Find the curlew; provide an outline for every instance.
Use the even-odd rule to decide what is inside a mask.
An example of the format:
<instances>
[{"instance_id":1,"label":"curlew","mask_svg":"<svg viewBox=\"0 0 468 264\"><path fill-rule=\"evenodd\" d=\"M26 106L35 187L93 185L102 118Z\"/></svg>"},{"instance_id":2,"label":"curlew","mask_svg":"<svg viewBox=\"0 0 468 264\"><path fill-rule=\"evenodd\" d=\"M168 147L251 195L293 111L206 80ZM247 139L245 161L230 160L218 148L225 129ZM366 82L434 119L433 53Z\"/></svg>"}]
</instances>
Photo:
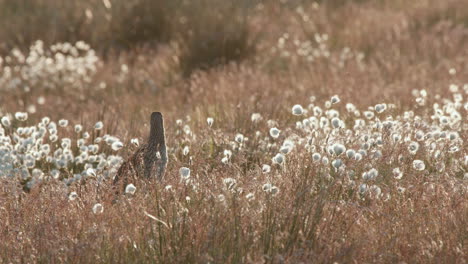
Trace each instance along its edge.
<instances>
[{"instance_id":1,"label":"curlew","mask_svg":"<svg viewBox=\"0 0 468 264\"><path fill-rule=\"evenodd\" d=\"M119 190L124 190L128 183L136 183L138 178L144 178L148 179L153 178L157 178L160 182L164 175L167 163L167 153L165 139L163 116L160 112L152 112L150 120L150 131L147 143L142 146L121 165L115 177L113 182L115 186L120 186Z\"/></svg>"}]
</instances>

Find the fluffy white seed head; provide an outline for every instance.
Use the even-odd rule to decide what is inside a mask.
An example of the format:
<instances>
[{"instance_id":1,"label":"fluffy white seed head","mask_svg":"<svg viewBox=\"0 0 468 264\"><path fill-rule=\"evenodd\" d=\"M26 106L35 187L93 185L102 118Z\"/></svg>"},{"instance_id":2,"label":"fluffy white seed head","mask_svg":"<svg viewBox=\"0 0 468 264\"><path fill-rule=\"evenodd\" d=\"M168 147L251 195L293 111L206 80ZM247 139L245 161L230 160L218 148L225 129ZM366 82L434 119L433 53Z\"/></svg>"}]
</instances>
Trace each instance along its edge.
<instances>
[{"instance_id":1,"label":"fluffy white seed head","mask_svg":"<svg viewBox=\"0 0 468 264\"><path fill-rule=\"evenodd\" d=\"M212 117L208 117L207 119L207 123L209 127L213 127L212 126L214 122L214 119Z\"/></svg>"},{"instance_id":2,"label":"fluffy white seed head","mask_svg":"<svg viewBox=\"0 0 468 264\"><path fill-rule=\"evenodd\" d=\"M1 118L1 122L3 126L8 127L11 125L11 122L9 117L8 116L4 116Z\"/></svg>"},{"instance_id":3,"label":"fluffy white seed head","mask_svg":"<svg viewBox=\"0 0 468 264\"><path fill-rule=\"evenodd\" d=\"M332 165L335 169L339 169L343 164L343 163L341 159L336 159L332 161Z\"/></svg>"},{"instance_id":4,"label":"fluffy white seed head","mask_svg":"<svg viewBox=\"0 0 468 264\"><path fill-rule=\"evenodd\" d=\"M331 148L334 155L339 156L346 151L346 147L344 145L340 144L336 144L332 145L332 148Z\"/></svg>"},{"instance_id":5,"label":"fluffy white seed head","mask_svg":"<svg viewBox=\"0 0 468 264\"><path fill-rule=\"evenodd\" d=\"M347 158L351 159L355 157L356 154L355 150L351 149L348 149L346 152L346 154Z\"/></svg>"},{"instance_id":6,"label":"fluffy white seed head","mask_svg":"<svg viewBox=\"0 0 468 264\"><path fill-rule=\"evenodd\" d=\"M298 104L297 104L293 106L292 109L292 114L297 116L302 115L304 114L304 110L302 106Z\"/></svg>"},{"instance_id":7,"label":"fluffy white seed head","mask_svg":"<svg viewBox=\"0 0 468 264\"><path fill-rule=\"evenodd\" d=\"M68 120L64 119L62 119L58 121L58 123L60 127L64 127L68 126Z\"/></svg>"},{"instance_id":8,"label":"fluffy white seed head","mask_svg":"<svg viewBox=\"0 0 468 264\"><path fill-rule=\"evenodd\" d=\"M128 194L132 195L136 192L136 188L134 184L128 184L125 189L125 193Z\"/></svg>"},{"instance_id":9,"label":"fluffy white seed head","mask_svg":"<svg viewBox=\"0 0 468 264\"><path fill-rule=\"evenodd\" d=\"M97 130L101 130L103 127L104 126L102 121L99 121L95 124L94 129Z\"/></svg>"},{"instance_id":10,"label":"fluffy white seed head","mask_svg":"<svg viewBox=\"0 0 468 264\"><path fill-rule=\"evenodd\" d=\"M279 193L279 188L269 183L267 183L263 185L262 188L265 192L273 195L273 196Z\"/></svg>"},{"instance_id":11,"label":"fluffy white seed head","mask_svg":"<svg viewBox=\"0 0 468 264\"><path fill-rule=\"evenodd\" d=\"M324 156L322 159L322 163L325 165L328 165L329 164L329 160L328 157Z\"/></svg>"},{"instance_id":12,"label":"fluffy white seed head","mask_svg":"<svg viewBox=\"0 0 468 264\"><path fill-rule=\"evenodd\" d=\"M398 180L402 178L403 177L403 173L401 172L400 168L394 168L392 172L393 172L393 174L394 178Z\"/></svg>"},{"instance_id":13,"label":"fluffy white seed head","mask_svg":"<svg viewBox=\"0 0 468 264\"><path fill-rule=\"evenodd\" d=\"M425 163L421 160L414 160L413 163L413 168L416 170L421 171L425 169Z\"/></svg>"},{"instance_id":14,"label":"fluffy white seed head","mask_svg":"<svg viewBox=\"0 0 468 264\"><path fill-rule=\"evenodd\" d=\"M281 132L278 128L274 127L272 128L271 128L269 132L271 137L276 138L274 139L278 138Z\"/></svg>"},{"instance_id":15,"label":"fluffy white seed head","mask_svg":"<svg viewBox=\"0 0 468 264\"><path fill-rule=\"evenodd\" d=\"M86 169L86 176L91 177L96 177L97 174L96 173L95 169L91 168L87 168L89 169Z\"/></svg>"},{"instance_id":16,"label":"fluffy white seed head","mask_svg":"<svg viewBox=\"0 0 468 264\"><path fill-rule=\"evenodd\" d=\"M262 119L262 117L260 113L253 113L251 116L251 120L253 123L257 123L261 121Z\"/></svg>"},{"instance_id":17,"label":"fluffy white seed head","mask_svg":"<svg viewBox=\"0 0 468 264\"><path fill-rule=\"evenodd\" d=\"M419 143L415 142L417 141L412 141L408 146L408 150L410 154L415 155L419 149Z\"/></svg>"},{"instance_id":18,"label":"fluffy white seed head","mask_svg":"<svg viewBox=\"0 0 468 264\"><path fill-rule=\"evenodd\" d=\"M266 174L270 172L271 170L271 166L266 164L263 164L262 169L262 173Z\"/></svg>"},{"instance_id":19,"label":"fluffy white seed head","mask_svg":"<svg viewBox=\"0 0 468 264\"><path fill-rule=\"evenodd\" d=\"M238 133L237 135L236 133L235 140L237 143L243 143L244 139L244 136L242 134Z\"/></svg>"},{"instance_id":20,"label":"fluffy white seed head","mask_svg":"<svg viewBox=\"0 0 468 264\"><path fill-rule=\"evenodd\" d=\"M337 96L339 95L335 95L333 96L332 96L330 101L331 101L332 104L336 104L340 102L341 101L339 97Z\"/></svg>"},{"instance_id":21,"label":"fluffy white seed head","mask_svg":"<svg viewBox=\"0 0 468 264\"><path fill-rule=\"evenodd\" d=\"M111 147L114 151L118 151L119 150L124 146L122 142L118 141L114 142L113 142L111 146Z\"/></svg>"},{"instance_id":22,"label":"fluffy white seed head","mask_svg":"<svg viewBox=\"0 0 468 264\"><path fill-rule=\"evenodd\" d=\"M182 151L182 153L185 157L186 156L188 155L190 150L188 146L185 146Z\"/></svg>"},{"instance_id":23,"label":"fluffy white seed head","mask_svg":"<svg viewBox=\"0 0 468 264\"><path fill-rule=\"evenodd\" d=\"M190 169L186 167L181 167L179 170L180 177L183 179L187 179L190 178Z\"/></svg>"},{"instance_id":24,"label":"fluffy white seed head","mask_svg":"<svg viewBox=\"0 0 468 264\"><path fill-rule=\"evenodd\" d=\"M103 213L104 209L103 205L99 203L98 203L94 205L92 209L93 213L95 214L99 214Z\"/></svg>"},{"instance_id":25,"label":"fluffy white seed head","mask_svg":"<svg viewBox=\"0 0 468 264\"><path fill-rule=\"evenodd\" d=\"M227 157L227 158L231 158L232 154L232 151L227 149L223 151L223 155Z\"/></svg>"},{"instance_id":26,"label":"fluffy white seed head","mask_svg":"<svg viewBox=\"0 0 468 264\"><path fill-rule=\"evenodd\" d=\"M319 153L316 153L312 154L312 160L315 162L319 162L321 158L321 155Z\"/></svg>"},{"instance_id":27,"label":"fluffy white seed head","mask_svg":"<svg viewBox=\"0 0 468 264\"><path fill-rule=\"evenodd\" d=\"M339 118L335 117L333 119L332 117L331 123L333 128L336 128L334 129L342 127L342 122Z\"/></svg>"},{"instance_id":28,"label":"fluffy white seed head","mask_svg":"<svg viewBox=\"0 0 468 264\"><path fill-rule=\"evenodd\" d=\"M362 184L360 185L359 186L359 193L363 194L367 192L368 187L367 184Z\"/></svg>"},{"instance_id":29,"label":"fluffy white seed head","mask_svg":"<svg viewBox=\"0 0 468 264\"><path fill-rule=\"evenodd\" d=\"M272 160L274 164L278 164L281 165L283 164L285 160L285 156L283 154L279 153L275 155Z\"/></svg>"},{"instance_id":30,"label":"fluffy white seed head","mask_svg":"<svg viewBox=\"0 0 468 264\"><path fill-rule=\"evenodd\" d=\"M223 182L227 190L231 190L236 186L237 182L234 178L227 178L223 179Z\"/></svg>"},{"instance_id":31,"label":"fluffy white seed head","mask_svg":"<svg viewBox=\"0 0 468 264\"><path fill-rule=\"evenodd\" d=\"M140 146L138 138L135 138L131 139L131 144L135 146L135 147L139 147Z\"/></svg>"},{"instance_id":32,"label":"fluffy white seed head","mask_svg":"<svg viewBox=\"0 0 468 264\"><path fill-rule=\"evenodd\" d=\"M15 118L19 121L26 121L28 118L28 113L26 112L16 112L15 114Z\"/></svg>"},{"instance_id":33,"label":"fluffy white seed head","mask_svg":"<svg viewBox=\"0 0 468 264\"><path fill-rule=\"evenodd\" d=\"M75 124L74 130L76 133L80 133L81 132L83 128L82 125L77 124L76 126Z\"/></svg>"},{"instance_id":34,"label":"fluffy white seed head","mask_svg":"<svg viewBox=\"0 0 468 264\"><path fill-rule=\"evenodd\" d=\"M75 192L71 192L68 197L70 201L73 201L78 198L78 194Z\"/></svg>"},{"instance_id":35,"label":"fluffy white seed head","mask_svg":"<svg viewBox=\"0 0 468 264\"><path fill-rule=\"evenodd\" d=\"M375 105L375 111L378 113L382 113L387 109L387 105L385 104L379 104Z\"/></svg>"}]
</instances>

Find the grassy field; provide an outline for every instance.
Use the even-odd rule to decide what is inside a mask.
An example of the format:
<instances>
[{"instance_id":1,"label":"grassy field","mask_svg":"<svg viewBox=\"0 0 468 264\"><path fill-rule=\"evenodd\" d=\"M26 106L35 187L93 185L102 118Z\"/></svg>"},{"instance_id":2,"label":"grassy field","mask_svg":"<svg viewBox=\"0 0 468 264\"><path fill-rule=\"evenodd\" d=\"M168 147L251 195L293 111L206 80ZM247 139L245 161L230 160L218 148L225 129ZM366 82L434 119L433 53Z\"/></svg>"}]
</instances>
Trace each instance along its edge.
<instances>
[{"instance_id":1,"label":"grassy field","mask_svg":"<svg viewBox=\"0 0 468 264\"><path fill-rule=\"evenodd\" d=\"M0 263L468 263L468 121L468 8L465 0L325 0L319 1L281 0L260 1L200 0L93 0L71 1L49 0L0 0ZM112 184L120 165L148 140L150 114L156 111L162 112L165 122L168 162L164 179L133 179L123 194L116 195Z\"/></svg>"}]
</instances>

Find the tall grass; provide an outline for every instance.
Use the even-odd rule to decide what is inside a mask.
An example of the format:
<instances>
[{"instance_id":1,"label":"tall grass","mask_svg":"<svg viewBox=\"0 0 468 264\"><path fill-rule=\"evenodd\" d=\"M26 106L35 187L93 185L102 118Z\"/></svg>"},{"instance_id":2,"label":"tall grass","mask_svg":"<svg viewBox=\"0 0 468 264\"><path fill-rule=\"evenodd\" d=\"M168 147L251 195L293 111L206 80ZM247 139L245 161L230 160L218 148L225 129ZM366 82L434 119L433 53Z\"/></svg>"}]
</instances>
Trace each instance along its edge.
<instances>
[{"instance_id":1,"label":"tall grass","mask_svg":"<svg viewBox=\"0 0 468 264\"><path fill-rule=\"evenodd\" d=\"M462 0L441 1L320 1L316 4L306 1L272 1L246 7L243 2L188 1L157 5L158 1L110 1L111 9L100 1L1 1L0 36L5 55L0 61L0 170L14 169L24 172L0 177L0 262L11 263L65 262L84 263L454 263L467 263L467 127L468 41ZM23 156L46 144L54 151L63 147L60 140L51 143L49 129L41 141L36 133L44 116L52 121L69 120L69 126L57 129L59 138L71 138L74 157L86 151L76 145L85 130L91 133L85 145L94 144L95 137L115 135L125 147L118 149L101 141L99 151L118 160L128 158L135 150L134 137L142 144L147 140L149 113L160 110L165 116L169 164L163 181L135 179L136 193L116 197L112 189L112 168L85 172L85 164L70 162L70 166L61 168L57 180L52 174L57 158L37 161L34 168L24 168ZM56 59L49 44L80 39L90 42L91 72L80 71L84 56L78 55L69 59L70 65ZM27 56L29 47L36 38L44 40L44 56L51 64L16 62L21 56L13 47L18 47ZM361 159L334 152L333 144L340 144L361 154ZM271 159L284 151L285 163L279 164ZM180 167L190 168L190 178L180 177ZM26 122L15 118L15 112L28 112ZM301 104L302 115L293 115L291 107ZM166 7L173 16L151 17L155 13L166 13ZM23 185L33 179L29 192L23 192ZM269 134L273 126L281 131L278 137ZM98 132L93 126L103 120L104 128ZM83 125L83 132L75 133L75 124ZM332 104L332 95L337 95L341 102ZM419 147L415 152L408 148L416 142ZM84 13L88 7L92 13L92 20ZM103 205L103 211L93 210L97 204ZM320 154L320 162L314 161L314 153ZM264 163L272 167L270 171L263 171ZM423 170L413 165L424 163ZM380 112L383 102L388 107ZM64 12L55 12L60 5Z\"/></svg>"}]
</instances>

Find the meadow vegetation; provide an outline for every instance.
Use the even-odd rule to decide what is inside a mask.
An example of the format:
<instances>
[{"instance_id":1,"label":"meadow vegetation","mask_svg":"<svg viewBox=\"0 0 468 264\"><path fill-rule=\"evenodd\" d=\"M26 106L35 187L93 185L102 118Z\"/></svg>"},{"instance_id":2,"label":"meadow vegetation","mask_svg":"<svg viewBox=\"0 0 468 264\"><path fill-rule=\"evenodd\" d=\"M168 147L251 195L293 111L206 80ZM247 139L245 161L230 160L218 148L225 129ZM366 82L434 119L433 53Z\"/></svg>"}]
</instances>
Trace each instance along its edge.
<instances>
[{"instance_id":1,"label":"meadow vegetation","mask_svg":"<svg viewBox=\"0 0 468 264\"><path fill-rule=\"evenodd\" d=\"M311 1L289 0L251 1L209 0L91 0L71 1L49 0L0 0L0 263L466 263L468 248L468 132L468 9L464 0L335 0ZM111 182L122 162L147 140L151 112L162 111L166 128L168 165L163 181L143 179L130 183L116 199Z\"/></svg>"}]
</instances>

